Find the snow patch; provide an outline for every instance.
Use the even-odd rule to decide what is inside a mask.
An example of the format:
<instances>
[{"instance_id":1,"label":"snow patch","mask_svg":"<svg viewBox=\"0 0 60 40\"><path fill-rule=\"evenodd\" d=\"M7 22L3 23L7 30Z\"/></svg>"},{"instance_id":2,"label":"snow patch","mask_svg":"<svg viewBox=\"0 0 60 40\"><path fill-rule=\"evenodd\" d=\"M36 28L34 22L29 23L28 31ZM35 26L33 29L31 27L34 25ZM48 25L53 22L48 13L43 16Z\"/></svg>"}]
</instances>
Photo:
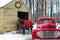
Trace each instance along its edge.
<instances>
[{"instance_id":1,"label":"snow patch","mask_svg":"<svg viewBox=\"0 0 60 40\"><path fill-rule=\"evenodd\" d=\"M0 0L0 8L6 5L12 1L13 0Z\"/></svg>"}]
</instances>

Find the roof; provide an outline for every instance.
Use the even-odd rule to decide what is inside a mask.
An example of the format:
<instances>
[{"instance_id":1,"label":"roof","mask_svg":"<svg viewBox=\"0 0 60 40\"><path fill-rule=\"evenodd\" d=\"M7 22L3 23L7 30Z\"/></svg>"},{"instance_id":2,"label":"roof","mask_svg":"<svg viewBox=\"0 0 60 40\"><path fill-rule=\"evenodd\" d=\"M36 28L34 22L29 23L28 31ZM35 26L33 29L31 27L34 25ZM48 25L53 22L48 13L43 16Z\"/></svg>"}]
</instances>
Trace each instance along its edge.
<instances>
[{"instance_id":1,"label":"roof","mask_svg":"<svg viewBox=\"0 0 60 40\"><path fill-rule=\"evenodd\" d=\"M13 0L9 1L4 5L0 7L1 8L5 8L9 7L9 9L11 5L11 9L12 7L14 10L15 7L14 6L15 2L18 2L16 0ZM23 0L19 0L19 1L25 8L23 9L25 12L25 9L27 9L27 12L30 12L29 8L21 1ZM22 7L20 8L21 9L22 9ZM22 10L21 10L21 11L22 11Z\"/></svg>"},{"instance_id":2,"label":"roof","mask_svg":"<svg viewBox=\"0 0 60 40\"><path fill-rule=\"evenodd\" d=\"M6 0L2 1L0 0L0 8L1 8L12 2L14 0Z\"/></svg>"},{"instance_id":3,"label":"roof","mask_svg":"<svg viewBox=\"0 0 60 40\"><path fill-rule=\"evenodd\" d=\"M44 17L45 18L41 17L43 18L38 18L38 20L55 20L55 18L50 17L52 18Z\"/></svg>"}]
</instances>

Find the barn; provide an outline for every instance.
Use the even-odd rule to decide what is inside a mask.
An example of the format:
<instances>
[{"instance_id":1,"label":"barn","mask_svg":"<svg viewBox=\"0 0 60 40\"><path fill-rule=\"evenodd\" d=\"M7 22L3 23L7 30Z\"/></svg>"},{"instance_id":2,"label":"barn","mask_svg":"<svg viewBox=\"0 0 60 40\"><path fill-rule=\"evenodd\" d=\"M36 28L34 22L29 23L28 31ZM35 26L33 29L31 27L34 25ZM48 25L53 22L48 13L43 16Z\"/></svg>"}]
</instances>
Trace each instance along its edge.
<instances>
[{"instance_id":1,"label":"barn","mask_svg":"<svg viewBox=\"0 0 60 40\"><path fill-rule=\"evenodd\" d=\"M30 19L30 11L29 10L24 4L21 0L14 0L12 1L8 4L4 6L1 8L0 9L0 34L3 33L10 31L15 30L17 29L17 25L18 17L22 18L20 19L26 19L24 18Z\"/></svg>"}]
</instances>

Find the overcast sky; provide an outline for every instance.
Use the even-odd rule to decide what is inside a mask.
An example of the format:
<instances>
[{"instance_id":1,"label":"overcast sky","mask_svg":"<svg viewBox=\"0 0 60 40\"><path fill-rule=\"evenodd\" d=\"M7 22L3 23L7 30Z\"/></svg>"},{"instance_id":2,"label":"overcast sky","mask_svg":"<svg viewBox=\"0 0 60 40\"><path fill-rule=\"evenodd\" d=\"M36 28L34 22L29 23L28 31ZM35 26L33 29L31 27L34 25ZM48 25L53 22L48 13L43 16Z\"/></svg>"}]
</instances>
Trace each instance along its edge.
<instances>
[{"instance_id":1,"label":"overcast sky","mask_svg":"<svg viewBox=\"0 0 60 40\"><path fill-rule=\"evenodd\" d=\"M0 8L6 5L12 1L13 0L0 0Z\"/></svg>"}]
</instances>

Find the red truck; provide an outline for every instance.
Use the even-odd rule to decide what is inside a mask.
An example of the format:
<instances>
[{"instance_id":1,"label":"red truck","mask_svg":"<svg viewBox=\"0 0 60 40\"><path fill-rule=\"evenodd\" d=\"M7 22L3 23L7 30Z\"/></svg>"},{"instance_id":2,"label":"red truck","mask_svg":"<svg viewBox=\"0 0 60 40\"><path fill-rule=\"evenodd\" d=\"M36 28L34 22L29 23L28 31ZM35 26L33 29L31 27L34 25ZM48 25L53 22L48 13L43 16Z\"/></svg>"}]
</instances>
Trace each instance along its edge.
<instances>
[{"instance_id":1,"label":"red truck","mask_svg":"<svg viewBox=\"0 0 60 40\"><path fill-rule=\"evenodd\" d=\"M37 28L32 30L32 40L60 40L60 30L56 29L56 22L54 18L38 18L37 23L36 21L37 25L36 26Z\"/></svg>"}]
</instances>

